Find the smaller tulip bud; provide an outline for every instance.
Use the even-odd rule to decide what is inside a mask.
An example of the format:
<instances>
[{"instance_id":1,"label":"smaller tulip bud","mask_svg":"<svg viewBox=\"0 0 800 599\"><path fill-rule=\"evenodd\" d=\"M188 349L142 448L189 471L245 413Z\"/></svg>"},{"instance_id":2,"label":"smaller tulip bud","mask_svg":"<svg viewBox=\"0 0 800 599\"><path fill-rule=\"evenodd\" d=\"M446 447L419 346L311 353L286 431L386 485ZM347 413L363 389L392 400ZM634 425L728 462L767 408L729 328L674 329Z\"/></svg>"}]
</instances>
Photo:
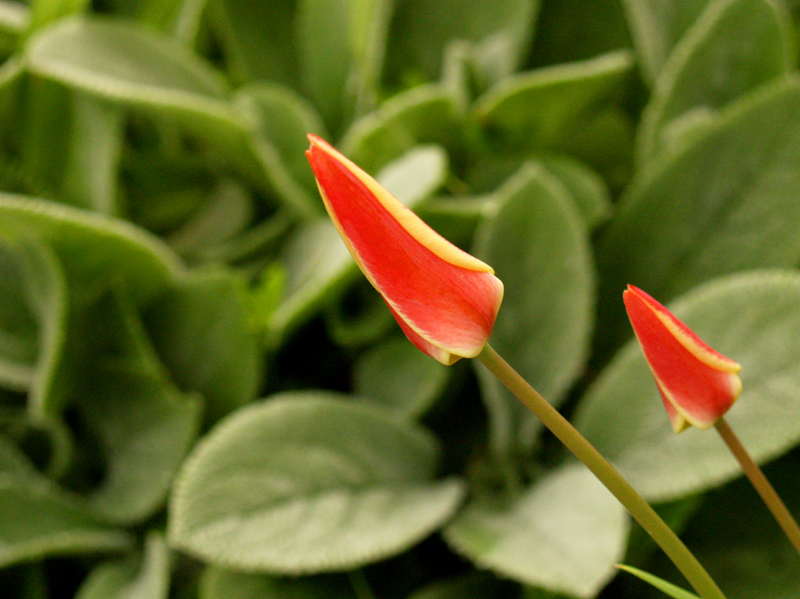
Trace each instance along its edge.
<instances>
[{"instance_id":1,"label":"smaller tulip bud","mask_svg":"<svg viewBox=\"0 0 800 599\"><path fill-rule=\"evenodd\" d=\"M710 428L733 404L743 388L738 373L741 369L740 365L712 349L661 304L645 292L629 284L622 297L633 328L661 395L674 431L679 432L691 426L703 429Z\"/></svg>"}]
</instances>

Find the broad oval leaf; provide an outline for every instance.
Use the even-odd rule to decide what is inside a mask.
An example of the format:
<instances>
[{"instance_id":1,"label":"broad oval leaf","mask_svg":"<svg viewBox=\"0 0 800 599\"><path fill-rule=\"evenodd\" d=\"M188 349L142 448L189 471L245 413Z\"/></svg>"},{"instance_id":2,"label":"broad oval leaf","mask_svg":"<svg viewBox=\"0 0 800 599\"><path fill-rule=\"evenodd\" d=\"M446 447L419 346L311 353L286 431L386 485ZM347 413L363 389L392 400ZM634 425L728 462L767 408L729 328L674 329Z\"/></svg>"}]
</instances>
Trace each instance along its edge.
<instances>
[{"instance_id":1,"label":"broad oval leaf","mask_svg":"<svg viewBox=\"0 0 800 599\"><path fill-rule=\"evenodd\" d=\"M5 515L0 521L0 568L17 563L41 559L46 557L103 552L116 552L130 547L131 539L126 531L111 528L103 524L82 504L69 497L40 485L27 484L23 481L0 477L0 510Z\"/></svg>"},{"instance_id":2,"label":"broad oval leaf","mask_svg":"<svg viewBox=\"0 0 800 599\"><path fill-rule=\"evenodd\" d=\"M505 507L492 506L476 501L468 505L444 530L444 537L452 547L481 567L525 584L583 599L594 597L615 574L614 563L623 556L630 523L625 510L591 473L581 465L568 465L547 475Z\"/></svg>"},{"instance_id":3,"label":"broad oval leaf","mask_svg":"<svg viewBox=\"0 0 800 599\"><path fill-rule=\"evenodd\" d=\"M554 156L544 156L538 159L547 170L557 177L567 189L574 200L589 230L594 229L609 218L613 210L609 189L602 177L585 164L566 155L556 155Z\"/></svg>"},{"instance_id":4,"label":"broad oval leaf","mask_svg":"<svg viewBox=\"0 0 800 599\"><path fill-rule=\"evenodd\" d=\"M124 281L137 305L143 305L161 291L182 267L176 255L159 239L143 230L124 221L115 219L30 197L0 194L0 218L11 227L18 226L38 236L52 247L63 266L70 284L96 286L112 280Z\"/></svg>"},{"instance_id":5,"label":"broad oval leaf","mask_svg":"<svg viewBox=\"0 0 800 599\"><path fill-rule=\"evenodd\" d=\"M135 307L123 291L113 289L101 297L86 314L82 332L89 341L83 349L82 372L92 372L75 382L77 403L87 426L93 433L105 461L104 477L98 487L87 495L87 501L97 514L114 523L131 524L143 521L163 505L178 469L199 433L202 415L202 403L196 395L184 395L172 383L151 344Z\"/></svg>"},{"instance_id":6,"label":"broad oval leaf","mask_svg":"<svg viewBox=\"0 0 800 599\"><path fill-rule=\"evenodd\" d=\"M39 320L38 363L30 381L29 410L33 417L53 416L59 414L65 398L74 387L66 381L75 376L73 360L79 353L76 348L82 346L86 340L84 334L71 326L89 299L112 283L125 286L134 305L144 305L165 288L182 268L176 256L157 238L126 222L33 198L0 194L0 219L12 231L16 230L22 238L38 239L39 250L32 246L24 253L33 301L39 304L32 309L42 316ZM73 314L67 327L67 313Z\"/></svg>"},{"instance_id":7,"label":"broad oval leaf","mask_svg":"<svg viewBox=\"0 0 800 599\"><path fill-rule=\"evenodd\" d=\"M159 103L182 106L186 103L195 104L199 110L228 114L229 110L223 102L229 91L223 78L193 54L168 38L155 35L150 31L127 22L95 18L77 18L62 21L40 33L30 41L27 50L28 65L35 73L106 96L130 102Z\"/></svg>"},{"instance_id":8,"label":"broad oval leaf","mask_svg":"<svg viewBox=\"0 0 800 599\"><path fill-rule=\"evenodd\" d=\"M220 0L209 6L213 13L215 32L223 49L232 79L241 83L255 81L274 81L297 88L298 75L296 49L294 45L294 28L286 25L292 21L295 5L294 0L272 0L268 3L245 0Z\"/></svg>"},{"instance_id":9,"label":"broad oval leaf","mask_svg":"<svg viewBox=\"0 0 800 599\"><path fill-rule=\"evenodd\" d=\"M496 193L498 213L487 220L476 244L476 254L494 269L505 285L505 297L490 340L494 348L551 402L558 403L582 368L587 356L593 323L594 291L594 273L586 226L567 190L555 177L536 164L527 164ZM531 448L540 423L512 394L503 388L481 367L481 383L490 414L492 445L503 453L520 447Z\"/></svg>"},{"instance_id":10,"label":"broad oval leaf","mask_svg":"<svg viewBox=\"0 0 800 599\"><path fill-rule=\"evenodd\" d=\"M252 112L265 139L271 143L280 157L281 163L296 181L301 184L310 192L317 193L316 183L305 154L308 145L307 134L313 133L323 137L327 135L321 119L309 101L288 88L262 83L247 86L237 90L235 101Z\"/></svg>"},{"instance_id":11,"label":"broad oval leaf","mask_svg":"<svg viewBox=\"0 0 800 599\"><path fill-rule=\"evenodd\" d=\"M345 133L339 145L342 152L366 171L373 174L423 144L435 144L447 149L459 147L462 134L463 116L458 103L451 92L444 85L430 84L415 87L389 98L373 111L355 121Z\"/></svg>"},{"instance_id":12,"label":"broad oval leaf","mask_svg":"<svg viewBox=\"0 0 800 599\"><path fill-rule=\"evenodd\" d=\"M406 550L441 526L453 513L463 497L463 485L457 479L434 480L439 459L439 447L432 436L413 422L398 420L376 407L348 402L345 396L311 392L280 395L243 409L219 424L198 446L187 461L174 488L169 510L169 535L172 545L213 563L243 570L290 574L326 572L357 567Z\"/></svg>"},{"instance_id":13,"label":"broad oval leaf","mask_svg":"<svg viewBox=\"0 0 800 599\"><path fill-rule=\"evenodd\" d=\"M782 6L770 0L718 0L711 3L676 47L656 80L652 98L643 115L637 138L639 160L644 163L670 144L667 133L671 129L670 124L702 111L715 111L744 93L790 70L794 62L794 47L790 18Z\"/></svg>"},{"instance_id":14,"label":"broad oval leaf","mask_svg":"<svg viewBox=\"0 0 800 599\"><path fill-rule=\"evenodd\" d=\"M800 274L794 271L755 271L721 278L696 289L668 307L713 348L742 364L743 393L727 414L726 419L754 458L762 463L783 453L800 441L800 419L789 417L800 409L800 345L796 331L800 330ZM673 433L648 367L636 342L632 340L614 358L587 392L578 409L576 425L595 447L621 470L635 488L648 500L665 501L709 489L739 474L739 467L717 434L712 431L690 429L678 435Z\"/></svg>"},{"instance_id":15,"label":"broad oval leaf","mask_svg":"<svg viewBox=\"0 0 800 599\"><path fill-rule=\"evenodd\" d=\"M635 284L664 303L699 283L723 274L752 268L794 266L800 259L800 204L797 200L800 193L800 80L791 76L758 93L749 95L726 110L702 136L644 170L619 203L618 212L599 243L598 264L601 276L599 319L604 331L598 337L600 344L611 347L627 330L620 294L627 284Z\"/></svg>"},{"instance_id":16,"label":"broad oval leaf","mask_svg":"<svg viewBox=\"0 0 800 599\"><path fill-rule=\"evenodd\" d=\"M541 148L562 147L564 142L560 138L566 131L590 111L600 112L599 108L620 96L627 78L632 73L633 61L630 51L623 50L608 53L586 61L543 68L517 74L502 81L477 100L474 110L476 119L494 135L498 136L504 143L521 148Z\"/></svg>"},{"instance_id":17,"label":"broad oval leaf","mask_svg":"<svg viewBox=\"0 0 800 599\"><path fill-rule=\"evenodd\" d=\"M29 414L36 420L55 413L62 400L65 383L61 378L69 311L67 295L67 283L61 264L50 247L32 236L19 235L0 227L0 276L4 298L0 315L0 378L5 385L27 389Z\"/></svg>"},{"instance_id":18,"label":"broad oval leaf","mask_svg":"<svg viewBox=\"0 0 800 599\"><path fill-rule=\"evenodd\" d=\"M390 61L395 61L407 68L412 65L420 69L432 80L439 77L448 44L454 40L463 40L471 43L480 75L496 78L506 77L513 72L524 62L533 34L541 0L513 0L502 2L494 2L490 0L448 0L431 3L424 0L409 0L398 4L397 13L393 23L393 43L387 48Z\"/></svg>"},{"instance_id":19,"label":"broad oval leaf","mask_svg":"<svg viewBox=\"0 0 800 599\"><path fill-rule=\"evenodd\" d=\"M76 91L71 94L71 127L64 127L68 136L67 156L51 156L51 160L60 161L63 165L63 176L62 193L72 204L94 210L104 214L117 216L120 212L119 199L119 170L125 131L124 109L91 95ZM52 126L47 132L48 137L54 135ZM40 143L40 149L49 145Z\"/></svg>"},{"instance_id":20,"label":"broad oval leaf","mask_svg":"<svg viewBox=\"0 0 800 599\"><path fill-rule=\"evenodd\" d=\"M254 134L257 125L250 113L229 101L230 91L224 79L206 63L173 40L133 23L96 18L63 20L33 36L26 48L27 66L33 73L68 86L163 117L170 117L182 124L187 132L208 142L255 184L268 193L277 193L296 213L308 216L319 212L311 196L286 174L276 150L267 142Z\"/></svg>"},{"instance_id":21,"label":"broad oval leaf","mask_svg":"<svg viewBox=\"0 0 800 599\"><path fill-rule=\"evenodd\" d=\"M295 35L300 83L308 96L315 101L331 130L338 131L356 115L371 110L377 98L389 25L394 3L390 0L298 0L296 4Z\"/></svg>"}]
</instances>

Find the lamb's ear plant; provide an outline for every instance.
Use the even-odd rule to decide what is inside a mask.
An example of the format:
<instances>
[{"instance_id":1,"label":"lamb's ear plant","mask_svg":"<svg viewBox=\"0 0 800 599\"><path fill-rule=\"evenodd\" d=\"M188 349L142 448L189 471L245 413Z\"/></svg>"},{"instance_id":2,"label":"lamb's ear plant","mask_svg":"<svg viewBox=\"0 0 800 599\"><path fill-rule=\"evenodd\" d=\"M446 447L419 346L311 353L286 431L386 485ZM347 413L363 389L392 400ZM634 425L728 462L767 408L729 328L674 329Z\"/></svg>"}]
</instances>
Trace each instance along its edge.
<instances>
[{"instance_id":1,"label":"lamb's ear plant","mask_svg":"<svg viewBox=\"0 0 800 599\"><path fill-rule=\"evenodd\" d=\"M487 343L503 297L503 286L490 267L465 253L438 235L366 173L320 138L310 135L311 148L307 153L326 207L349 251L367 278L381 294L409 340L425 353L448 366L464 357L477 359L533 413L612 493L668 556L703 599L723 599L724 595L699 562L655 511L596 449Z\"/></svg>"},{"instance_id":2,"label":"lamb's ear plant","mask_svg":"<svg viewBox=\"0 0 800 599\"><path fill-rule=\"evenodd\" d=\"M577 11L569 0L0 0L0 598L5 599L450 599L540 599L654 599L670 592L720 597L698 562L729 597L799 597L798 556L718 436L697 426L712 425L761 468L795 517L800 513L800 333L800 78L797 71L798 3L785 0L593 0ZM669 321L639 345L624 308L632 301ZM720 355L704 349L648 300L644 289ZM682 350L679 369L662 367L667 348ZM689 372L706 382L682 393ZM592 472L611 485L645 529Z\"/></svg>"}]
</instances>

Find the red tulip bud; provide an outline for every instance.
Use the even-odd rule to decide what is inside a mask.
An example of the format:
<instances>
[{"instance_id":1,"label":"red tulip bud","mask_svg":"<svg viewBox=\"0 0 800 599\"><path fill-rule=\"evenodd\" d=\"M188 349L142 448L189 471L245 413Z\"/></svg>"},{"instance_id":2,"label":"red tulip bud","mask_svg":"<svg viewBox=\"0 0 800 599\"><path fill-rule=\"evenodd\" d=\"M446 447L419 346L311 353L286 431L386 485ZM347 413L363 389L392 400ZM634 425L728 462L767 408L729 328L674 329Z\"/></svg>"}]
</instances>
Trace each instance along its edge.
<instances>
[{"instance_id":1,"label":"red tulip bud","mask_svg":"<svg viewBox=\"0 0 800 599\"><path fill-rule=\"evenodd\" d=\"M471 358L479 354L490 336L503 295L503 285L489 266L458 248L440 236L367 174L320 138L309 134L311 146L307 154L326 208L355 261L370 282L381 294L408 338L423 352L448 365L463 357Z\"/></svg>"},{"instance_id":2,"label":"red tulip bud","mask_svg":"<svg viewBox=\"0 0 800 599\"><path fill-rule=\"evenodd\" d=\"M741 369L740 365L712 349L662 305L644 291L630 285L622 295L629 318L660 392L674 431L679 433L690 425L703 429L711 427L734 403L741 391L742 385L738 373Z\"/></svg>"}]
</instances>

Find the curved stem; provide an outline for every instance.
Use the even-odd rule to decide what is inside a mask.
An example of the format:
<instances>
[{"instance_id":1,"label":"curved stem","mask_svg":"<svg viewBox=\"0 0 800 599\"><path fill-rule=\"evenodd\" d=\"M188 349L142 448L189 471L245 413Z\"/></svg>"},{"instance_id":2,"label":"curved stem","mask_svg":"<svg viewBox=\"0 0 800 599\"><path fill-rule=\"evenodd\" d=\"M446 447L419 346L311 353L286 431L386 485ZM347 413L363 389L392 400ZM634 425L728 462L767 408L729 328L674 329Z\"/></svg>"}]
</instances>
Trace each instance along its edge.
<instances>
[{"instance_id":1,"label":"curved stem","mask_svg":"<svg viewBox=\"0 0 800 599\"><path fill-rule=\"evenodd\" d=\"M800 553L800 527L760 468L754 461L723 417L715 422L715 427L741 466L744 472L796 550Z\"/></svg>"},{"instance_id":2,"label":"curved stem","mask_svg":"<svg viewBox=\"0 0 800 599\"><path fill-rule=\"evenodd\" d=\"M655 511L605 458L554 408L487 344L477 359L497 377L527 408L533 412L554 435L603 483L661 548L703 599L724 599L723 593L691 552Z\"/></svg>"}]
</instances>

